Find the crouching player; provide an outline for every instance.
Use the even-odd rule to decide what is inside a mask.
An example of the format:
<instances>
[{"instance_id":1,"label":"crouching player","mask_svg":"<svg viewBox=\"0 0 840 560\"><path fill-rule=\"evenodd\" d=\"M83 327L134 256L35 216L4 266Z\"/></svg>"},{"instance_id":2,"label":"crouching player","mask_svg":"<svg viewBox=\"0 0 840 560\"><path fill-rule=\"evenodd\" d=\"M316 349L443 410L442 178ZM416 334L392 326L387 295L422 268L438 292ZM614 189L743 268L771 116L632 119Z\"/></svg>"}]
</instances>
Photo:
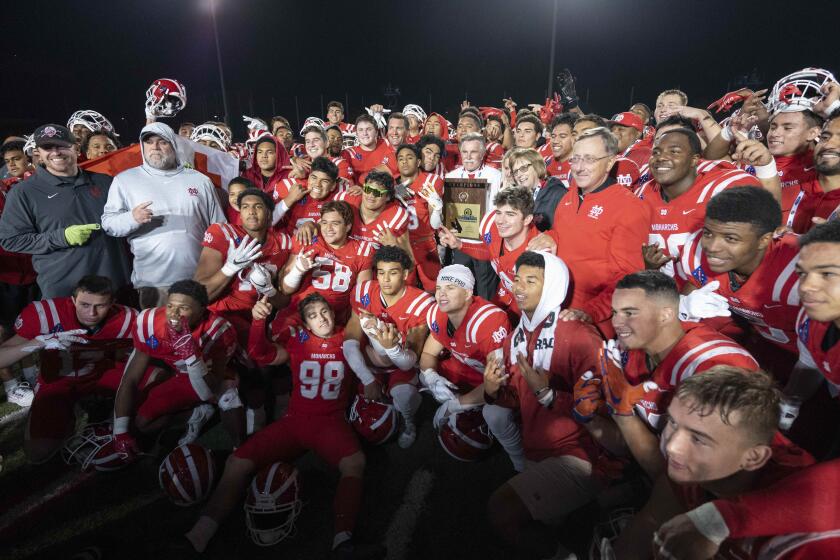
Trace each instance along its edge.
<instances>
[{"instance_id":1,"label":"crouching player","mask_svg":"<svg viewBox=\"0 0 840 560\"><path fill-rule=\"evenodd\" d=\"M227 365L237 348L236 334L230 322L207 310L208 298L205 286L193 280L180 280L170 287L166 306L147 309L140 313L133 328L134 350L129 357L116 395L114 411L113 446L105 446L95 459L96 463L113 458L129 463L140 449L131 433L132 417L134 426L139 433L151 433L165 426L172 414L191 409L203 402L216 402L221 412L222 421L237 446L244 438L244 413L237 389L237 380Z\"/></svg>"},{"instance_id":2,"label":"crouching player","mask_svg":"<svg viewBox=\"0 0 840 560\"><path fill-rule=\"evenodd\" d=\"M486 402L519 410L525 459L525 469L497 489L488 502L489 518L496 531L510 544L531 557L549 557L556 547L555 539L545 530L528 531L528 538L523 538L524 529L535 521L551 525L559 524L570 513L592 500L601 486L595 467L598 455L597 446L588 433L572 416L572 389L582 374L597 367L601 338L593 326L582 322L557 320L570 282L569 272L562 260L550 254L523 252L516 261L512 290L522 314L519 323L505 342L503 359L488 358L484 379L484 397Z\"/></svg>"},{"instance_id":3,"label":"crouching player","mask_svg":"<svg viewBox=\"0 0 840 560\"><path fill-rule=\"evenodd\" d=\"M836 514L836 465L812 466L813 458L780 435L777 429L780 412L780 394L766 374L746 371L728 366L716 366L702 375L682 380L668 409L669 418L662 435L663 450L667 461L667 472L660 476L645 507L622 533L616 544L615 558L746 558L799 559L836 558L840 552L840 523ZM761 538L739 539L732 536L726 519L719 512L738 508L741 501L750 502L749 524L760 529L755 534ZM685 539L685 525L700 527L708 540ZM826 469L833 484L809 485L806 479L824 476ZM817 493L805 496L797 491L810 487Z\"/></svg>"},{"instance_id":4,"label":"crouching player","mask_svg":"<svg viewBox=\"0 0 840 560\"><path fill-rule=\"evenodd\" d=\"M335 535L332 548L342 551L352 550L351 536L360 506L365 458L352 428L345 419L345 413L355 384L343 352L344 331L336 328L334 313L323 296L314 292L300 302L299 310L304 327L294 327L281 338L283 346L269 342L266 336L266 320L271 312L271 306L264 297L254 307L248 354L260 365L290 364L293 384L292 394L288 409L284 416L253 436L229 457L222 478L199 519L186 536L199 553L204 550L223 519L237 506L249 482L258 471L278 461L293 461L310 449L341 472L334 502ZM365 376L373 377L368 370Z\"/></svg>"},{"instance_id":5,"label":"crouching player","mask_svg":"<svg viewBox=\"0 0 840 560\"><path fill-rule=\"evenodd\" d=\"M85 276L77 284L71 297L52 298L31 303L21 312L15 323L16 335L0 345L0 367L7 367L36 352L40 352L40 373L36 384L34 400L29 413L24 442L24 451L29 461L39 463L49 460L71 433L75 425L74 406L78 400L88 394L101 393L113 395L119 382L119 372L113 369L118 352L122 353L131 348L131 335L137 315L136 310L114 303L114 287L109 279L101 276Z\"/></svg>"}]
</instances>

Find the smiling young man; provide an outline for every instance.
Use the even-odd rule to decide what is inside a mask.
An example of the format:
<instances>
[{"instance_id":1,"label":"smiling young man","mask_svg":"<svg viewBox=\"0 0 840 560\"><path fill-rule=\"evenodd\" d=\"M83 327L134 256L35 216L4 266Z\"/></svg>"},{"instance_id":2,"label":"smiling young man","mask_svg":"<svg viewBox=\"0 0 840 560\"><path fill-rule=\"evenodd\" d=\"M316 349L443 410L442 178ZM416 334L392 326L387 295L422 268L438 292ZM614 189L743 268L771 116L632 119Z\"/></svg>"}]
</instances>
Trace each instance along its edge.
<instances>
[{"instance_id":1,"label":"smiling young man","mask_svg":"<svg viewBox=\"0 0 840 560\"><path fill-rule=\"evenodd\" d=\"M353 171L353 177L357 184L363 185L369 172L373 170L385 171L395 176L398 172L394 148L385 139L381 138L374 118L366 113L357 117L355 131L358 141L358 145L344 150L341 155L349 164Z\"/></svg>"},{"instance_id":2,"label":"smiling young man","mask_svg":"<svg viewBox=\"0 0 840 560\"><path fill-rule=\"evenodd\" d=\"M501 281L491 302L507 310L513 319L519 312L512 290L516 260L526 249L528 242L540 233L533 224L534 198L530 191L524 188L507 188L497 194L494 201L494 210L486 214L480 225L482 241L461 240L451 231L445 228L438 230L441 244L464 253L473 258L484 261L489 261Z\"/></svg>"},{"instance_id":3,"label":"smiling young man","mask_svg":"<svg viewBox=\"0 0 840 560\"><path fill-rule=\"evenodd\" d=\"M800 184L802 191L801 207L797 210L791 209L788 222L796 232L802 233L809 230L814 225L813 218L826 219L835 214L840 206L840 111L836 111L829 118L822 127L814 152L813 164L816 170L817 176L809 181L804 181Z\"/></svg>"},{"instance_id":4,"label":"smiling young man","mask_svg":"<svg viewBox=\"0 0 840 560\"><path fill-rule=\"evenodd\" d=\"M803 185L812 181L816 178L813 149L820 132L823 121L821 117L809 110L800 111L779 111L770 116L770 126L767 136L767 147L775 159L781 183L783 220L786 221L792 206Z\"/></svg>"},{"instance_id":5,"label":"smiling young man","mask_svg":"<svg viewBox=\"0 0 840 560\"><path fill-rule=\"evenodd\" d=\"M559 178L567 187L571 178L571 165L568 160L572 157L573 146L575 139L573 133L574 126L578 115L571 113L562 113L553 119L549 126L551 155L546 161L546 168L549 175Z\"/></svg>"},{"instance_id":6,"label":"smiling young man","mask_svg":"<svg viewBox=\"0 0 840 560\"><path fill-rule=\"evenodd\" d=\"M690 235L702 227L706 212L706 205L712 197L729 188L737 186L761 186L760 182L753 176L738 169L713 167L698 169L702 150L699 138L692 129L676 128L657 136L654 142L649 168L654 178L636 190L636 195L649 206L651 221L648 243L642 247L646 267L650 269L661 269L672 277L674 273L673 262L679 257L680 251Z\"/></svg>"},{"instance_id":7,"label":"smiling young man","mask_svg":"<svg viewBox=\"0 0 840 560\"><path fill-rule=\"evenodd\" d=\"M358 208L354 223L352 238L370 243L377 248L383 245L395 245L408 249L408 231L410 215L407 210L395 200L394 178L389 173L373 169L368 175L363 188L362 202Z\"/></svg>"},{"instance_id":8,"label":"smiling young man","mask_svg":"<svg viewBox=\"0 0 840 560\"><path fill-rule=\"evenodd\" d=\"M685 243L678 261L676 279L684 294L717 281L716 292L727 300L730 310L770 343L793 355L796 351L795 321L799 310L799 301L796 288L797 278L794 267L799 251L796 236L790 233L774 235L781 222L781 210L777 201L767 190L754 187L736 187L720 193L708 202L703 229L692 234ZM782 378L787 376L786 366L763 359L764 352L750 345L760 362Z\"/></svg>"}]
</instances>

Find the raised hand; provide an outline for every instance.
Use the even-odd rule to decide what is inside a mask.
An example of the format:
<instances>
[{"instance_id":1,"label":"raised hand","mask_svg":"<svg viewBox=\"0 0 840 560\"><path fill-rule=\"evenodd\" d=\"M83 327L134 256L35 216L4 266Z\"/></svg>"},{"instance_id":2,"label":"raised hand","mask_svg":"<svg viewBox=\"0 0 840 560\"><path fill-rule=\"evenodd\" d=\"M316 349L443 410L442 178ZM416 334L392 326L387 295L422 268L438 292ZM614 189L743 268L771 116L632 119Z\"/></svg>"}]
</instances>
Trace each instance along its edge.
<instances>
[{"instance_id":1,"label":"raised hand","mask_svg":"<svg viewBox=\"0 0 840 560\"><path fill-rule=\"evenodd\" d=\"M249 266L255 261L262 256L261 245L258 240L246 235L240 242L236 247L233 240L229 239L229 246L227 254L226 261L221 270L224 275L231 277Z\"/></svg>"}]
</instances>

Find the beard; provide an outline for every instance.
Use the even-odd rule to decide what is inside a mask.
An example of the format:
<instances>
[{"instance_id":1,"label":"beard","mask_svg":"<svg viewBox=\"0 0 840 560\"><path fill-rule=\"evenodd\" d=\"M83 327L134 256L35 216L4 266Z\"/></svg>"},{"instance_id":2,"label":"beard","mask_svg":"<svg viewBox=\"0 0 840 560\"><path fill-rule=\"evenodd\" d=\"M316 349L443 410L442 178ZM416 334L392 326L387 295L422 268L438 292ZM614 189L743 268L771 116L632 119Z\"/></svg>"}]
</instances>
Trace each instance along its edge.
<instances>
[{"instance_id":1,"label":"beard","mask_svg":"<svg viewBox=\"0 0 840 560\"><path fill-rule=\"evenodd\" d=\"M174 169L176 166L176 156L174 152L164 156L157 156L156 154L152 157L147 157L146 161L148 165L155 169L162 170Z\"/></svg>"}]
</instances>

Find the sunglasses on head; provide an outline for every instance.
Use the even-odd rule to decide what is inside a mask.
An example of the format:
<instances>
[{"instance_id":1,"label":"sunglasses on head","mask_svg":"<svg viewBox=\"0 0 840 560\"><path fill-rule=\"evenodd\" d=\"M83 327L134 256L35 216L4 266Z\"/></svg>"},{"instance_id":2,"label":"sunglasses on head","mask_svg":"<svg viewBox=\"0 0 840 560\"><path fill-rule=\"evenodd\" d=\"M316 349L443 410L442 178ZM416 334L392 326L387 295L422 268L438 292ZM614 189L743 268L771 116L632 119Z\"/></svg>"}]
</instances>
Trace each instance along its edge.
<instances>
[{"instance_id":1,"label":"sunglasses on head","mask_svg":"<svg viewBox=\"0 0 840 560\"><path fill-rule=\"evenodd\" d=\"M365 184L363 187L363 193L370 194L378 198L379 197L385 196L389 194L389 191L386 189L382 189L372 184Z\"/></svg>"}]
</instances>

